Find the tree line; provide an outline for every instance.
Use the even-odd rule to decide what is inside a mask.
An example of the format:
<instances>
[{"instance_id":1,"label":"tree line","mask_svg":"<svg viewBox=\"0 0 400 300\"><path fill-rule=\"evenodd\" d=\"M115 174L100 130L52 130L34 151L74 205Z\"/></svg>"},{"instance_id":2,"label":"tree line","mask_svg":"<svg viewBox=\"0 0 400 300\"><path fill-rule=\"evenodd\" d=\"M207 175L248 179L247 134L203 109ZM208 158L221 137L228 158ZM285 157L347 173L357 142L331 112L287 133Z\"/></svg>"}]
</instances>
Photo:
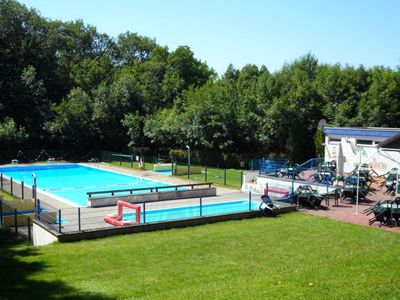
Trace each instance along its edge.
<instances>
[{"instance_id":1,"label":"tree line","mask_svg":"<svg viewBox=\"0 0 400 300\"><path fill-rule=\"evenodd\" d=\"M68 148L80 150L99 148L117 151L127 151L133 148L166 149L184 149L186 145L201 152L240 153L252 156L286 156L293 161L299 162L314 156L320 151L321 136L317 129L318 120L325 118L331 126L369 126L400 127L400 70L377 66L372 68L323 64L312 54L307 54L290 63L286 63L280 70L271 73L265 66L247 65L238 70L231 64L220 77L204 62L196 58L189 47L181 46L172 51L154 40L128 31L112 38L80 20L69 22L46 19L33 9L29 9L13 0L2 0L0 4L0 144L2 149Z\"/></svg>"}]
</instances>

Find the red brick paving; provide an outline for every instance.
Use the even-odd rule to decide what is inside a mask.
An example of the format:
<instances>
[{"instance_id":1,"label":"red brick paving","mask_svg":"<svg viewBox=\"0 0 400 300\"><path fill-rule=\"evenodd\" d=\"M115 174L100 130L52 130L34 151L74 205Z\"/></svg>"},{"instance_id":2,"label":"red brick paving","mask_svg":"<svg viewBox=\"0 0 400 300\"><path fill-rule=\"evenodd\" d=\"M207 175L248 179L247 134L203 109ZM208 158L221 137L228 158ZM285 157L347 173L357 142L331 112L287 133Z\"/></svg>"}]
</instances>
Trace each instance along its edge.
<instances>
[{"instance_id":1,"label":"red brick paving","mask_svg":"<svg viewBox=\"0 0 400 300\"><path fill-rule=\"evenodd\" d=\"M368 194L367 197L371 202L369 203L359 203L358 212L356 214L356 205L348 202L344 200L340 201L338 206L333 206L334 201L330 200L330 205L328 210L320 209L316 210L306 209L300 209L300 211L304 211L314 215L327 217L334 220L344 221L349 223L367 226L379 228L384 230L395 231L400 232L400 226L394 227L387 226L383 226L379 227L380 222L376 222L371 225L368 225L368 220L373 217L373 214L367 215L363 214L363 210L374 204L380 200L390 200L392 196L388 195L383 195L385 188L381 189L383 190ZM378 185L374 185L375 187Z\"/></svg>"}]
</instances>

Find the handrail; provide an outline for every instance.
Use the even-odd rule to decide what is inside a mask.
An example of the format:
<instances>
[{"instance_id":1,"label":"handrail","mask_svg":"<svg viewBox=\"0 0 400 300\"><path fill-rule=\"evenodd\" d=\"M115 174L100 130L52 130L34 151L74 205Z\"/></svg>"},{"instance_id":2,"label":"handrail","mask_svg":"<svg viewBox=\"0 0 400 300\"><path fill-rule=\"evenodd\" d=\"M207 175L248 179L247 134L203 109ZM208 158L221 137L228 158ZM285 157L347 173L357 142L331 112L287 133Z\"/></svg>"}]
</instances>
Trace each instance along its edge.
<instances>
[{"instance_id":1,"label":"handrail","mask_svg":"<svg viewBox=\"0 0 400 300\"><path fill-rule=\"evenodd\" d=\"M324 161L324 158L312 158L308 160L300 165L299 168L302 170L306 170L318 167L318 165Z\"/></svg>"},{"instance_id":2,"label":"handrail","mask_svg":"<svg viewBox=\"0 0 400 300\"><path fill-rule=\"evenodd\" d=\"M175 188L175 190L178 190L178 188L183 187L191 187L192 190L195 186L203 186L208 185L208 187L211 187L213 183L211 182L208 182L204 183L187 184L179 185L163 186L159 186L144 188L123 189L115 190L99 191L91 192L87 192L88 197L91 199L92 195L99 194L105 194L110 193L113 197L115 193L130 192L131 195L134 191L136 191L150 190L152 193L154 189L157 193L159 189L166 189Z\"/></svg>"}]
</instances>

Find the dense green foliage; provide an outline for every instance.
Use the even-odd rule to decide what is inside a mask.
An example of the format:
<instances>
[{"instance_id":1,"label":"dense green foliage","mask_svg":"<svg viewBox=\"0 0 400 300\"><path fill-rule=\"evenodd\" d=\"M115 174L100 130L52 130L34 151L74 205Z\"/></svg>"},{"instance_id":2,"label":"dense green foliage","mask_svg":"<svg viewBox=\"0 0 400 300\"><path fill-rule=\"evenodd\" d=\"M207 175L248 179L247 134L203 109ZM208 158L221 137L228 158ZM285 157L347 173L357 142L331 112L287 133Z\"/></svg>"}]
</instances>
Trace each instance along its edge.
<instances>
[{"instance_id":1,"label":"dense green foliage","mask_svg":"<svg viewBox=\"0 0 400 300\"><path fill-rule=\"evenodd\" d=\"M130 32L122 33L115 39L98 32L95 27L85 24L80 20L72 22L53 21L43 18L36 12L12 0L0 1L0 140L6 142L8 148L71 147L77 149L102 148L124 152L128 147L169 148L178 149L190 145L191 149L206 152L237 153L250 153L254 155L287 155L294 161L301 161L315 155L315 137L318 120L325 117L331 125L346 126L377 126L400 127L400 71L382 67L370 68L321 64L311 53L283 66L281 70L271 73L263 66L248 65L239 70L230 65L220 78L186 46L181 46L172 51L157 44L155 40Z\"/></svg>"},{"instance_id":2,"label":"dense green foliage","mask_svg":"<svg viewBox=\"0 0 400 300\"><path fill-rule=\"evenodd\" d=\"M57 244L36 248L13 244L13 239L0 230L0 299L209 299L397 299L400 295L398 266L400 262L399 233L343 223L301 213L290 213L277 218L260 218L248 220L225 222L189 228L135 234L67 244Z\"/></svg>"}]
</instances>

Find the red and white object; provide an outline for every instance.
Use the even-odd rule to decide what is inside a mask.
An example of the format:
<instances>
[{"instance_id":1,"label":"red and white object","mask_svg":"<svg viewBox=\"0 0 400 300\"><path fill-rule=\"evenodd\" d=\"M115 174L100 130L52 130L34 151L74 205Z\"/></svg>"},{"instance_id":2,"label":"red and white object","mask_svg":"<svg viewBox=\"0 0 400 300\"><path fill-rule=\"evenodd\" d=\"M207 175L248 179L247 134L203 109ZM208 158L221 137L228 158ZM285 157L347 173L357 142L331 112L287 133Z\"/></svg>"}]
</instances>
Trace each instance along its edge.
<instances>
[{"instance_id":1,"label":"red and white object","mask_svg":"<svg viewBox=\"0 0 400 300\"><path fill-rule=\"evenodd\" d=\"M104 218L104 221L111 224L115 226L121 226L138 224L140 223L141 207L138 205L119 200L117 203L118 209L118 215L116 216L108 216ZM134 209L136 217L135 221L123 221L123 211L124 207L132 209Z\"/></svg>"}]
</instances>

